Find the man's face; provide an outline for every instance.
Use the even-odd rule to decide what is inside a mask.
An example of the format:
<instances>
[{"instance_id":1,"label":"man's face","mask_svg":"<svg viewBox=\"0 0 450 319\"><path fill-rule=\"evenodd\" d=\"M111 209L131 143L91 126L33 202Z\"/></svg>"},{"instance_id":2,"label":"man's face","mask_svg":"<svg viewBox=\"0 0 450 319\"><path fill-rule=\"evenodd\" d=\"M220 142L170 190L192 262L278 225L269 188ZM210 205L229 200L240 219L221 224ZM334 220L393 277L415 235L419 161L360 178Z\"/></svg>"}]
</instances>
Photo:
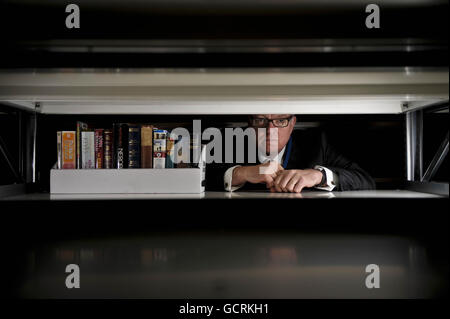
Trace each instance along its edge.
<instances>
[{"instance_id":1,"label":"man's face","mask_svg":"<svg viewBox=\"0 0 450 319\"><path fill-rule=\"evenodd\" d=\"M267 130L258 130L259 125L255 125L251 124L255 129L258 140L258 147L262 150L264 147L264 136L266 141L265 145L266 153L269 154L272 146L278 153L284 148L289 140L291 134L293 130L294 126L296 122L296 117L290 114L262 114L252 116L251 119L261 123L266 119L269 120L265 128ZM278 135L278 142L276 145L276 135ZM285 127L281 127L280 124L287 124Z\"/></svg>"}]
</instances>

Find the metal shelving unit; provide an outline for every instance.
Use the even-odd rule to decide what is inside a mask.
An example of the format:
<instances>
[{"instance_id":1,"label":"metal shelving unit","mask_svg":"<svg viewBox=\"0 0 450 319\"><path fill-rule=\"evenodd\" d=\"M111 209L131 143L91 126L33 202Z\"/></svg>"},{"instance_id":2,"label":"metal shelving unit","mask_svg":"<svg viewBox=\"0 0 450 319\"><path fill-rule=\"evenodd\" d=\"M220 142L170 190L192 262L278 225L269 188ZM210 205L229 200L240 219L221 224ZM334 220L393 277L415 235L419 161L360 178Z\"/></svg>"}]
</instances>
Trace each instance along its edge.
<instances>
[{"instance_id":1,"label":"metal shelving unit","mask_svg":"<svg viewBox=\"0 0 450 319\"><path fill-rule=\"evenodd\" d=\"M309 114L405 114L407 141L407 180L413 190L448 195L448 184L429 183L448 151L448 134L427 170L423 173L422 146L422 113L429 111L448 112L449 80L448 69L368 68L348 69L229 69L225 71L216 69L165 70L159 69L66 69L1 71L0 76L0 101L6 109L25 114L26 122L19 124L26 126L26 136L21 140L22 148L26 153L20 160L25 162L26 170L17 173L17 185L2 186L3 197L24 191L24 184L36 183L36 141L37 117L41 114L162 114L166 115L183 114L238 114L271 113ZM2 145L2 155L8 158L6 149Z\"/></svg>"}]
</instances>

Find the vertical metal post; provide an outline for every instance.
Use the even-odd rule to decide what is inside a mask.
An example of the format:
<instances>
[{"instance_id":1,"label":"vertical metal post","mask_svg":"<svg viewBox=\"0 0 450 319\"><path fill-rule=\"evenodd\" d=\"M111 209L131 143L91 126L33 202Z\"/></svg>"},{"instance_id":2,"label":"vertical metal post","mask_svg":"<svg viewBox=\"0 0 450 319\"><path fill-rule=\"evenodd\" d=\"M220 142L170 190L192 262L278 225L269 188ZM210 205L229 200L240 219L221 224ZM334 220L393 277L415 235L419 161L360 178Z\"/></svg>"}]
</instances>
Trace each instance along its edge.
<instances>
[{"instance_id":1,"label":"vertical metal post","mask_svg":"<svg viewBox=\"0 0 450 319\"><path fill-rule=\"evenodd\" d=\"M24 178L24 159L23 150L24 146L23 127L23 115L21 111L17 111L18 123L18 170L20 175L23 180Z\"/></svg>"},{"instance_id":2,"label":"vertical metal post","mask_svg":"<svg viewBox=\"0 0 450 319\"><path fill-rule=\"evenodd\" d=\"M36 154L37 132L37 113L35 108L35 112L29 115L27 119L26 132L26 146L25 150L26 168L26 183L36 183L37 179L37 171Z\"/></svg>"},{"instance_id":3,"label":"vertical metal post","mask_svg":"<svg viewBox=\"0 0 450 319\"><path fill-rule=\"evenodd\" d=\"M413 111L406 114L406 139L407 143L406 147L407 171L407 181L421 181L423 174L423 113L422 109L417 111Z\"/></svg>"}]
</instances>

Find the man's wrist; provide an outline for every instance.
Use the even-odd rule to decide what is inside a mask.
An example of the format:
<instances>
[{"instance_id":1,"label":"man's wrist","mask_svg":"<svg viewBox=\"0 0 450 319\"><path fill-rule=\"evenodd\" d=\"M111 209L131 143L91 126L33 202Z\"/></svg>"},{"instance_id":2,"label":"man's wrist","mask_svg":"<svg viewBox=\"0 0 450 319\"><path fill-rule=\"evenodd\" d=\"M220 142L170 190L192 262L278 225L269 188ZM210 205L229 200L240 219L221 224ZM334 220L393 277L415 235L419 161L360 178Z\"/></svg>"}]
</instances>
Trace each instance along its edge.
<instances>
[{"instance_id":1,"label":"man's wrist","mask_svg":"<svg viewBox=\"0 0 450 319\"><path fill-rule=\"evenodd\" d=\"M318 178L318 183L314 186L322 187L320 186L326 185L326 181L327 181L326 177L326 173L325 170L317 168L314 169L320 173L320 181Z\"/></svg>"}]
</instances>

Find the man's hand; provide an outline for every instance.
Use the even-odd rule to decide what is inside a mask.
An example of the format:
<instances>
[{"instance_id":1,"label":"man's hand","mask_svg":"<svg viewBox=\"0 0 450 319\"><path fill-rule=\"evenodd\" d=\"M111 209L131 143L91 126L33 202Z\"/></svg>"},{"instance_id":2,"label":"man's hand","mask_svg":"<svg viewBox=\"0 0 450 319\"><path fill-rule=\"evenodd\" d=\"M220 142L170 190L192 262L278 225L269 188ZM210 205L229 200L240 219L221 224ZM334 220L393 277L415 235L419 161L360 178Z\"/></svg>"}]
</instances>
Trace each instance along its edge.
<instances>
[{"instance_id":1,"label":"man's hand","mask_svg":"<svg viewBox=\"0 0 450 319\"><path fill-rule=\"evenodd\" d=\"M233 186L242 184L246 182L255 183L265 183L268 189L269 188L273 187L274 180L279 172L283 171L283 167L278 163L273 161L262 164L251 166L246 166L236 167L233 171L233 175L232 180Z\"/></svg>"},{"instance_id":2,"label":"man's hand","mask_svg":"<svg viewBox=\"0 0 450 319\"><path fill-rule=\"evenodd\" d=\"M270 188L271 192L291 192L300 193L304 187L312 187L316 186L320 184L323 176L321 171L314 169L307 169L305 170L288 170L278 171L277 175L274 180L273 184Z\"/></svg>"}]
</instances>

